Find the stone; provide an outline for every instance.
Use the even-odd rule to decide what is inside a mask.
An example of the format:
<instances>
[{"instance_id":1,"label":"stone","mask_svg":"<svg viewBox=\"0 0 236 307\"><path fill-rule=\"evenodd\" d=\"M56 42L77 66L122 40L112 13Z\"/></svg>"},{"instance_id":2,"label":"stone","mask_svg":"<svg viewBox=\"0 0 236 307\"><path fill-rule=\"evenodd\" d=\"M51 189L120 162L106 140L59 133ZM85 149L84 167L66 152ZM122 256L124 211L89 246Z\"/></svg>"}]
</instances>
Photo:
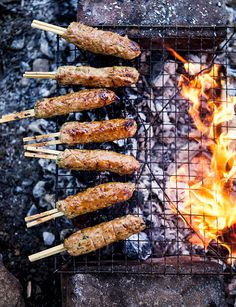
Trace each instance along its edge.
<instances>
[{"instance_id":1,"label":"stone","mask_svg":"<svg viewBox=\"0 0 236 307\"><path fill-rule=\"evenodd\" d=\"M36 185L34 186L33 191L33 196L37 199L39 199L46 195L46 191L45 186L46 182L44 181L38 181Z\"/></svg>"},{"instance_id":2,"label":"stone","mask_svg":"<svg viewBox=\"0 0 236 307\"><path fill-rule=\"evenodd\" d=\"M25 71L30 71L30 67L29 64L23 61L21 62L20 63L20 70L23 74Z\"/></svg>"},{"instance_id":3,"label":"stone","mask_svg":"<svg viewBox=\"0 0 236 307\"><path fill-rule=\"evenodd\" d=\"M34 60L33 65L33 71L49 71L49 61L46 59L40 58L38 58Z\"/></svg>"},{"instance_id":4,"label":"stone","mask_svg":"<svg viewBox=\"0 0 236 307\"><path fill-rule=\"evenodd\" d=\"M111 0L94 1L90 0L80 0L78 7L78 20L93 25L130 25L134 24L139 25L174 25L178 24L185 25L210 25L214 24L217 25L225 24L226 18L225 1L214 0L207 2L203 0L191 1L192 0L185 1L181 0L177 2L173 0L162 1L146 0L138 0L134 1L130 0L125 0L121 1Z\"/></svg>"},{"instance_id":5,"label":"stone","mask_svg":"<svg viewBox=\"0 0 236 307\"><path fill-rule=\"evenodd\" d=\"M23 49L24 45L25 45L25 41L24 37L20 37L19 39L14 39L11 45L11 49L15 50L19 50Z\"/></svg>"},{"instance_id":6,"label":"stone","mask_svg":"<svg viewBox=\"0 0 236 307\"><path fill-rule=\"evenodd\" d=\"M97 1L89 0L80 0L77 12L77 20L91 26L107 26L132 25L139 25L150 26L155 25L160 27L153 29L148 28L140 30L139 27L128 32L129 36L157 38L157 43L167 43L176 47L182 46L186 47L186 38L192 37L200 34L207 39L202 41L202 47L208 46L212 46L212 40L208 40L216 34L214 30L206 29L202 31L191 29L188 26L203 25L208 26L226 24L227 16L225 6L225 1L214 0L210 1L199 0L195 1L189 0L181 0L177 1L173 0L162 1L148 0L122 0L124 1L108 0ZM178 35L183 39L173 40L176 34L175 29L168 28L164 29L160 26L167 25L173 26L178 25L184 25L188 28L179 30ZM222 41L226 34L226 30L216 29L218 41ZM197 39L191 43L193 47L199 47L200 41ZM115 30L123 34L122 28ZM163 41L163 37L170 37L170 39Z\"/></svg>"},{"instance_id":7,"label":"stone","mask_svg":"<svg viewBox=\"0 0 236 307\"><path fill-rule=\"evenodd\" d=\"M20 284L18 280L6 269L2 263L0 263L0 307L21 307L25 306L23 297L22 296L22 289Z\"/></svg>"},{"instance_id":8,"label":"stone","mask_svg":"<svg viewBox=\"0 0 236 307\"><path fill-rule=\"evenodd\" d=\"M44 31L41 33L40 44L40 51L46 56L51 59L53 59L54 54L53 53L50 47L46 38L46 35Z\"/></svg>"},{"instance_id":9,"label":"stone","mask_svg":"<svg viewBox=\"0 0 236 307\"><path fill-rule=\"evenodd\" d=\"M139 267L140 274L121 274L117 273L109 274L98 274L94 273L88 274L74 274L76 275L63 274L62 279L64 307L83 307L88 306L93 307L100 306L107 307L118 306L131 307L142 306L171 307L180 306L184 307L193 306L203 307L212 306L227 307L224 295L224 285L222 276L207 276L190 275L176 276L154 275L146 275L142 274L142 269ZM197 266L201 265L198 262ZM159 264L158 266L164 266Z\"/></svg>"},{"instance_id":10,"label":"stone","mask_svg":"<svg viewBox=\"0 0 236 307\"><path fill-rule=\"evenodd\" d=\"M48 246L52 245L55 240L55 235L49 232L45 232L47 231L43 232L43 237L44 243L47 247Z\"/></svg>"}]
</instances>

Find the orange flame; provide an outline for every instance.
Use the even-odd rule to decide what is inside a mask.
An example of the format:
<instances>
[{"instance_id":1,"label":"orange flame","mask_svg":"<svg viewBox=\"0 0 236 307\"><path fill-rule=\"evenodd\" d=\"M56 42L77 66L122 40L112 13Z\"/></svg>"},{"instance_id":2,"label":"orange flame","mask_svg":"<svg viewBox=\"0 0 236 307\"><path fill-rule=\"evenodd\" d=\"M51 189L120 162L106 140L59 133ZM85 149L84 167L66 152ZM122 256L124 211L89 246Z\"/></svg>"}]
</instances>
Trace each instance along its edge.
<instances>
[{"instance_id":1,"label":"orange flame","mask_svg":"<svg viewBox=\"0 0 236 307\"><path fill-rule=\"evenodd\" d=\"M211 152L211 157L208 164L204 162L202 157L194 158L197 162L194 167L195 177L190 180L188 174L188 166L183 164L178 171L176 175L170 178L170 182L175 182L177 188L184 185L185 189L184 198L179 209L183 216L187 216L187 220L204 241L204 246L207 247L212 240L216 241L227 248L230 252L235 253L231 249L231 244L236 242L224 242L222 239L224 232L236 223L236 194L233 190L233 186L234 176L236 172L236 153L232 148L232 144L236 137L234 132L230 130L226 131L222 125L224 123L232 120L234 116L234 109L236 102L235 97L227 97L223 89L224 83L221 72L222 67L218 64L214 64L210 68L199 64L189 63L170 48L169 51L182 62L186 73L181 75L179 81L179 85L182 91L182 96L189 101L189 113L197 129L205 140L202 144ZM205 169L201 170L203 164ZM202 173L202 177L197 175ZM185 176L179 176L180 173Z\"/></svg>"}]
</instances>

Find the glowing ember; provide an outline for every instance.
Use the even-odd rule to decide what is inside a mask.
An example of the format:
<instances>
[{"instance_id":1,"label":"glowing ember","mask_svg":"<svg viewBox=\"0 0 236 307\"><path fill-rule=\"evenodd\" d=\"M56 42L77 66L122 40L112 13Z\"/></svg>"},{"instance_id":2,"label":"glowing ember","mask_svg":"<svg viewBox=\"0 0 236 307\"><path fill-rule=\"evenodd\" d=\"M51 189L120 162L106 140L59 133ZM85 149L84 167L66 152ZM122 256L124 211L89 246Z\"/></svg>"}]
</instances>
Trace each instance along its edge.
<instances>
[{"instance_id":1,"label":"glowing ember","mask_svg":"<svg viewBox=\"0 0 236 307\"><path fill-rule=\"evenodd\" d=\"M236 137L234 132L229 129L226 131L222 124L233 119L234 115L234 108L236 101L235 97L227 97L223 89L224 83L223 67L219 64L215 64L209 67L193 63L189 63L174 51L170 50L175 56L184 63L184 69L186 73L180 76L179 82L182 92L182 96L190 102L189 113L197 129L201 134L203 138L197 140L206 151L210 152L210 158L201 154L192 159L191 164L182 164L174 176L170 177L170 182L168 186L168 194L173 198L173 190L177 189L181 199L177 200L179 211L185 219L202 238L205 248L209 245L212 240L216 241L227 248L232 254L236 253L236 249L234 250L231 245L236 242L232 242L232 235L230 240L225 239L225 234L230 228L234 228L236 223L236 194L233 190L233 186L234 176L236 172L236 153L233 149L232 144ZM200 245L200 241L193 238L192 242ZM172 209L176 212L176 207Z\"/></svg>"}]
</instances>

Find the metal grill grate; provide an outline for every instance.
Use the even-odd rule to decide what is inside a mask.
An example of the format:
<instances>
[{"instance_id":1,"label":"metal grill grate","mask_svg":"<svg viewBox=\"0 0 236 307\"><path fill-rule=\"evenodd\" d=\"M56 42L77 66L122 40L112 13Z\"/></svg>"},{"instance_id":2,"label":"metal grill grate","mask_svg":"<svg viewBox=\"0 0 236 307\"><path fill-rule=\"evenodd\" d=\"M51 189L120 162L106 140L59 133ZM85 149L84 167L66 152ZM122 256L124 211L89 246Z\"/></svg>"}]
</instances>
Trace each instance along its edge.
<instances>
[{"instance_id":1,"label":"metal grill grate","mask_svg":"<svg viewBox=\"0 0 236 307\"><path fill-rule=\"evenodd\" d=\"M133 61L126 61L109 57L95 55L79 50L70 44L64 53L60 49L61 39L58 38L57 59L56 65L75 65L80 64L98 67L118 65L134 66L140 71L141 77L137 86L129 89L115 89L116 93L121 98L119 102L106 108L72 115L58 119L58 127L67 120L76 119L82 121L98 120L132 116L137 120L139 127L136 140L131 139L114 143L84 145L76 148L107 149L134 155L142 164L140 171L134 176L120 176L107 173L73 172L57 169L56 174L56 199L60 199L101 183L112 181L134 181L138 188L130 201L73 220L73 225L62 220L55 222L59 233L63 228L74 229L97 224L129 213L139 214L143 216L147 223L146 235L140 235L131 240L113 245L88 255L75 258L71 257L66 254L57 256L55 262L56 269L63 272L119 272L173 274L234 274L233 268L226 265L226 251L216 242L205 251L190 242L188 238L192 232L189 225L183 222L184 217L179 210L175 215L170 209L170 203L174 203L177 208L180 190L176 188L176 201L172 200L167 194L166 189L168 178L168 167L172 164L174 168L178 170L180 153L184 149L189 169L192 163L191 158L192 150L188 137L193 125L187 113L189 106L185 99L181 98L177 80L182 71L181 63L167 52L165 46L169 45L185 58L189 58L194 63L206 64L219 63L229 72L229 59L234 55L230 45L233 39L234 29L222 27L171 27L165 26L157 27L106 27L123 34L127 33L142 45L142 56ZM226 91L228 95L233 96L236 89L226 81ZM72 87L58 87L58 94L68 92ZM152 38L147 39L143 38L147 32L153 32ZM59 150L66 147L58 146ZM80 88L73 87L73 91Z\"/></svg>"}]
</instances>

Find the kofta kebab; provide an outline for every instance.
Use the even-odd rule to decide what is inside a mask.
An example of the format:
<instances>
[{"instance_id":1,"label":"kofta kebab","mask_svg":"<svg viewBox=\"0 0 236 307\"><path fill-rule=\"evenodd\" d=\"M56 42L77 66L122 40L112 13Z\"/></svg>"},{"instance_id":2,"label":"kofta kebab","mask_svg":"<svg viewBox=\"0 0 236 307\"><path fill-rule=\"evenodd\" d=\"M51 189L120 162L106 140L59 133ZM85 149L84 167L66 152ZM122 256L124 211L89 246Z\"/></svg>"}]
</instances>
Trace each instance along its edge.
<instances>
[{"instance_id":1,"label":"kofta kebab","mask_svg":"<svg viewBox=\"0 0 236 307\"><path fill-rule=\"evenodd\" d=\"M55 160L59 168L64 168L76 171L107 171L115 173L121 175L131 175L140 168L140 164L133 156L122 154L107 150L95 150L73 149L67 149L63 151L27 146L24 156L29 157L46 159Z\"/></svg>"},{"instance_id":2,"label":"kofta kebab","mask_svg":"<svg viewBox=\"0 0 236 307\"><path fill-rule=\"evenodd\" d=\"M122 240L126 239L132 235L140 232L145 229L145 223L141 217L130 215L126 215L128 216L120 217L108 222L104 222L98 225L80 230L65 239L64 243L54 247L38 253L29 256L29 260L32 262L55 254L66 251L72 256L77 256L91 252L106 246L112 243Z\"/></svg>"},{"instance_id":3,"label":"kofta kebab","mask_svg":"<svg viewBox=\"0 0 236 307\"><path fill-rule=\"evenodd\" d=\"M76 121L64 123L59 132L24 138L25 146L25 156L55 160L58 167L79 171L107 171L123 175L131 175L140 168L140 163L132 156L104 150L67 149L63 151L48 149L41 147L59 144L72 144L100 143L133 137L137 129L135 120L127 118L88 122L80 122ZM92 87L102 87L95 89L87 89L57 97L45 98L37 102L33 109L2 116L0 123L31 117L42 118L64 115L74 112L97 109L111 104L118 98L114 92L104 88L127 86L134 84L138 81L139 75L138 71L133 67L119 66L100 68L96 68L85 66L63 66L58 68L56 72L26 72L23 77L32 78L45 78L56 79L61 85L78 85ZM24 218L28 228L62 216L72 219L77 216L102 209L130 199L134 193L135 185L129 182L110 182L93 187L61 200L56 203L56 208L48 211ZM138 216L129 215L91 227L80 230L65 240L63 244L30 256L30 262L67 250L70 255L76 256L91 252L117 241L122 240L145 229L144 220ZM114 56L129 60L139 56L141 52L138 44L127 37L108 31L104 31L73 22L67 29L34 20L31 26L37 28L55 33L82 49L95 53ZM54 140L42 141L42 140L55 138Z\"/></svg>"},{"instance_id":4,"label":"kofta kebab","mask_svg":"<svg viewBox=\"0 0 236 307\"><path fill-rule=\"evenodd\" d=\"M125 59L130 60L135 58L141 54L140 47L137 43L131 40L126 36L120 36L119 34L108 31L99 30L96 28L90 27L77 22L73 22L69 25L67 29L57 26L42 22L34 19L31 25L32 27L47 31L52 32L59 35L65 39L69 42L74 44L79 48L95 53L99 54L116 56Z\"/></svg>"},{"instance_id":5,"label":"kofta kebab","mask_svg":"<svg viewBox=\"0 0 236 307\"><path fill-rule=\"evenodd\" d=\"M22 140L25 142L46 139L54 137L59 139L43 142L30 144L30 146L37 147L59 144L65 144L72 145L76 144L99 143L107 142L132 137L136 133L137 127L135 120L131 119L114 119L110 120L88 122L81 122L77 121L67 122L63 124L59 132L49 134L27 137ZM27 148L28 144L24 146Z\"/></svg>"},{"instance_id":6,"label":"kofta kebab","mask_svg":"<svg viewBox=\"0 0 236 307\"><path fill-rule=\"evenodd\" d=\"M69 196L63 200L57 201L55 209L50 210L34 215L25 217L25 220L27 224L27 227L31 227L61 216L65 216L70 219L71 219L80 215L102 209L117 203L122 202L129 200L132 196L135 189L135 184L131 183L115 182L108 183L102 184L88 189L75 195Z\"/></svg>"},{"instance_id":7,"label":"kofta kebab","mask_svg":"<svg viewBox=\"0 0 236 307\"><path fill-rule=\"evenodd\" d=\"M48 118L56 116L65 115L75 112L79 112L87 110L91 110L104 107L111 104L116 100L118 100L118 98L114 92L110 90L106 89L86 89L74 93L70 93L62 96L49 98L45 98L40 100L35 104L34 109L27 110L20 112L1 116L0 123L2 123L31 117L40 118Z\"/></svg>"},{"instance_id":8,"label":"kofta kebab","mask_svg":"<svg viewBox=\"0 0 236 307\"><path fill-rule=\"evenodd\" d=\"M139 45L135 42L131 40L126 36L122 36L116 33L101 30L84 25L80 23L72 22L67 29L35 20L32 22L32 27L52 32L58 34L65 39L80 48L97 54L110 55L130 60L135 58L141 54ZM80 85L94 87L113 87L128 86L137 82L139 75L138 71L134 67L118 66L101 68L97 68L85 66L76 67L74 66L63 66L58 68L56 72L26 72L23 77L30 78L43 78L56 79L60 85L66 85L70 84L75 85Z\"/></svg>"}]
</instances>

